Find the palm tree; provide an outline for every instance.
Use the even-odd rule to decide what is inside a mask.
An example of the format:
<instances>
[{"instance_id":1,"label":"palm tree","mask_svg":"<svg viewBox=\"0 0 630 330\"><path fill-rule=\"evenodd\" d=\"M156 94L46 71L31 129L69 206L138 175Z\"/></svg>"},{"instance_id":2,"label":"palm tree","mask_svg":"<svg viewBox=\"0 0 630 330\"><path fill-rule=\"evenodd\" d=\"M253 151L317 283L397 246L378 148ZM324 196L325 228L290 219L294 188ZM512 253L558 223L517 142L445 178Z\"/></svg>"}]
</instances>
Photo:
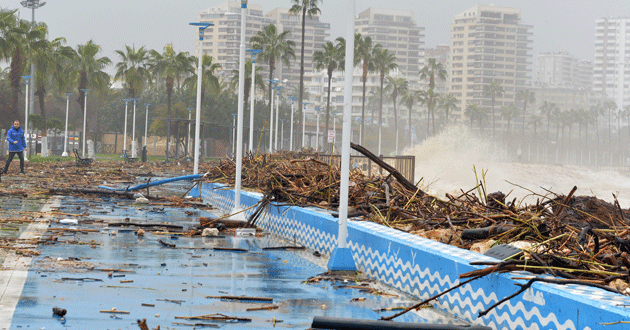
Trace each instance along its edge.
<instances>
[{"instance_id":1,"label":"palm tree","mask_svg":"<svg viewBox=\"0 0 630 330\"><path fill-rule=\"evenodd\" d=\"M391 53L380 45L374 49L374 62L375 70L380 73L380 91L379 114L379 126L378 139L379 143L378 148L378 154L381 155L382 139L382 123L383 101L384 80L386 75L392 70L397 69L398 65L395 63L396 59L395 55Z\"/></svg>"},{"instance_id":2,"label":"palm tree","mask_svg":"<svg viewBox=\"0 0 630 330\"><path fill-rule=\"evenodd\" d=\"M413 140L412 131L412 109L415 102L419 100L420 96L420 91L413 91L408 88L402 92L402 98L401 103L408 107L408 126L409 146L410 150L412 147Z\"/></svg>"},{"instance_id":3,"label":"palm tree","mask_svg":"<svg viewBox=\"0 0 630 330\"><path fill-rule=\"evenodd\" d=\"M546 116L547 120L547 143L549 140L550 124L552 115L554 111L557 107L555 103L546 101L544 101L544 102L540 107L539 109L541 114L542 115Z\"/></svg>"},{"instance_id":4,"label":"palm tree","mask_svg":"<svg viewBox=\"0 0 630 330\"><path fill-rule=\"evenodd\" d=\"M433 90L435 87L435 79L437 78L441 80L445 80L447 75L447 71L443 67L442 63L437 62L435 58L429 58L427 64L419 72L419 76L421 80L429 79L429 89Z\"/></svg>"},{"instance_id":5,"label":"palm tree","mask_svg":"<svg viewBox=\"0 0 630 330\"><path fill-rule=\"evenodd\" d=\"M393 103L394 111L394 116L396 136L396 155L400 154L399 153L399 134L398 129L397 110L396 106L399 95L403 94L409 89L409 84L407 80L403 78L394 78L390 76L387 76L387 85L385 89L386 92L391 93L391 98Z\"/></svg>"},{"instance_id":6,"label":"palm tree","mask_svg":"<svg viewBox=\"0 0 630 330\"><path fill-rule=\"evenodd\" d=\"M448 126L449 115L452 110L456 110L458 108L458 104L459 102L456 97L451 94L452 93L447 93L441 98L440 103L440 107L444 110L446 117L446 123Z\"/></svg>"},{"instance_id":7,"label":"palm tree","mask_svg":"<svg viewBox=\"0 0 630 330\"><path fill-rule=\"evenodd\" d=\"M628 125L629 143L630 141L630 106L625 106L621 112L621 115L624 119L625 117L626 122Z\"/></svg>"},{"instance_id":8,"label":"palm tree","mask_svg":"<svg viewBox=\"0 0 630 330\"><path fill-rule=\"evenodd\" d=\"M608 113L608 135L609 139L608 143L610 148L612 146L611 135L611 122L612 112L617 110L617 106L615 102L614 101L609 99L609 100L604 101L602 105L604 110Z\"/></svg>"},{"instance_id":9,"label":"palm tree","mask_svg":"<svg viewBox=\"0 0 630 330\"><path fill-rule=\"evenodd\" d=\"M316 70L327 70L328 81L325 125L325 132L328 132L329 126L330 109L331 85L333 72L338 69L344 69L340 66L344 60L345 52L345 42L342 38L338 38L336 45L329 41L323 45L323 50L315 52L313 55L313 60ZM322 145L326 145L323 142Z\"/></svg>"},{"instance_id":10,"label":"palm tree","mask_svg":"<svg viewBox=\"0 0 630 330\"><path fill-rule=\"evenodd\" d=\"M518 111L519 111L514 103L510 103L510 104L502 106L501 111L501 115L503 119L507 121L507 132L508 136L510 136L511 130L511 121L516 118L517 114L518 116Z\"/></svg>"},{"instance_id":11,"label":"palm tree","mask_svg":"<svg viewBox=\"0 0 630 330\"><path fill-rule=\"evenodd\" d=\"M535 92L531 91L527 89L523 89L518 91L516 96L517 100L523 101L523 115L522 134L522 138L524 142L525 132L525 119L527 107L528 103L533 105L536 101L536 97Z\"/></svg>"},{"instance_id":12,"label":"palm tree","mask_svg":"<svg viewBox=\"0 0 630 330\"><path fill-rule=\"evenodd\" d=\"M97 57L102 49L91 40L85 44L77 46L76 54L73 58L73 69L78 72L78 96L76 100L79 104L81 109L81 113L85 113L86 109L84 107L85 94L83 90L89 87L97 92L105 90L109 85L110 78L108 74L102 70L112 62L108 57ZM99 108L97 107L91 117L95 119L90 121L92 127L99 128ZM86 129L90 131L90 126Z\"/></svg>"},{"instance_id":13,"label":"palm tree","mask_svg":"<svg viewBox=\"0 0 630 330\"><path fill-rule=\"evenodd\" d=\"M276 61L280 60L283 64L288 66L290 61L295 58L294 48L295 44L292 40L287 40L290 33L288 30L278 34L276 26L273 24L272 24L266 26L250 39L252 49L262 49L263 51L258 54L258 59L269 64L268 95L269 105L271 108L271 100L273 91L272 86L273 74L276 67ZM298 119L298 123L301 119L302 106L299 106L300 115ZM300 88L300 94L302 94L302 88Z\"/></svg>"},{"instance_id":14,"label":"palm tree","mask_svg":"<svg viewBox=\"0 0 630 330\"><path fill-rule=\"evenodd\" d=\"M597 147L601 146L600 145L599 131L598 118L598 117L603 114L605 110L604 110L602 102L592 106L589 108L590 117L594 122L593 124L596 130L597 143Z\"/></svg>"},{"instance_id":15,"label":"palm tree","mask_svg":"<svg viewBox=\"0 0 630 330\"><path fill-rule=\"evenodd\" d=\"M305 26L307 16L311 18L321 12L317 5L321 0L292 0L293 5L288 12L293 15L301 15L302 28L301 43L300 68L300 75L299 92L298 105L301 105L303 101L304 79L304 58L305 36L306 27ZM301 129L302 107L299 107L298 124L299 130ZM297 137L301 137L300 133ZM298 146L300 142L298 138Z\"/></svg>"},{"instance_id":16,"label":"palm tree","mask_svg":"<svg viewBox=\"0 0 630 330\"><path fill-rule=\"evenodd\" d=\"M531 118L529 124L534 126L533 135L533 141L536 141L537 131L537 127L540 125L542 125L542 116L538 114L534 114Z\"/></svg>"},{"instance_id":17,"label":"palm tree","mask_svg":"<svg viewBox=\"0 0 630 330\"><path fill-rule=\"evenodd\" d=\"M431 131L433 136L435 133L435 119L434 121L435 116L434 114L436 106L440 103L441 98L439 93L435 93L433 89L429 89L421 92L420 99L422 103L427 106L427 136L429 133L429 125L431 122L432 129Z\"/></svg>"},{"instance_id":18,"label":"palm tree","mask_svg":"<svg viewBox=\"0 0 630 330\"><path fill-rule=\"evenodd\" d=\"M366 86L368 73L375 71L375 67L373 62L374 52L374 46L371 37L367 36L364 38L358 33L358 39L354 46L357 48L357 55L362 62L362 103L361 114L362 118L361 123L361 132L365 132L364 128L365 118L366 88ZM361 145L363 142L361 139Z\"/></svg>"},{"instance_id":19,"label":"palm tree","mask_svg":"<svg viewBox=\"0 0 630 330\"><path fill-rule=\"evenodd\" d=\"M144 49L144 46L137 49L126 45L124 50L115 50L122 60L115 65L117 70L114 79L124 79L128 92L129 98L135 98L141 94L147 84L149 84L151 79L151 75L148 69L149 59L149 52Z\"/></svg>"},{"instance_id":20,"label":"palm tree","mask_svg":"<svg viewBox=\"0 0 630 330\"><path fill-rule=\"evenodd\" d=\"M472 131L472 127L474 120L478 120L479 122L480 132L482 127L482 122L484 118L486 113L485 112L479 105L475 103L469 102L466 106L465 110L464 115L470 119L470 128Z\"/></svg>"},{"instance_id":21,"label":"palm tree","mask_svg":"<svg viewBox=\"0 0 630 330\"><path fill-rule=\"evenodd\" d=\"M213 57L208 55L203 55L202 60L202 68L201 79L202 83L201 100L202 105L204 102L206 91L208 91L213 95L219 95L221 91L221 85L218 76L217 71L221 69L221 65L214 62ZM184 80L183 84L188 91L192 93L197 90L197 70L194 70L194 74ZM195 63L198 63L198 58L193 55L191 61ZM201 115L203 115L203 111L201 111Z\"/></svg>"},{"instance_id":22,"label":"palm tree","mask_svg":"<svg viewBox=\"0 0 630 330\"><path fill-rule=\"evenodd\" d=\"M172 95L176 78L179 86L179 79L185 74L192 74L194 71L193 62L194 58L190 57L188 52L181 52L177 53L173 48L172 44L167 44L163 49L163 54L151 49L149 52L150 59L148 61L148 65L156 76L165 76L167 101L167 131L166 154L166 159L168 160L169 155L171 116Z\"/></svg>"},{"instance_id":23,"label":"palm tree","mask_svg":"<svg viewBox=\"0 0 630 330\"><path fill-rule=\"evenodd\" d=\"M483 85L483 95L486 97L491 99L491 112L492 116L493 134L493 140L495 136L495 110L494 112L495 101L497 97L501 97L505 92L501 84L493 80L489 85Z\"/></svg>"}]
</instances>

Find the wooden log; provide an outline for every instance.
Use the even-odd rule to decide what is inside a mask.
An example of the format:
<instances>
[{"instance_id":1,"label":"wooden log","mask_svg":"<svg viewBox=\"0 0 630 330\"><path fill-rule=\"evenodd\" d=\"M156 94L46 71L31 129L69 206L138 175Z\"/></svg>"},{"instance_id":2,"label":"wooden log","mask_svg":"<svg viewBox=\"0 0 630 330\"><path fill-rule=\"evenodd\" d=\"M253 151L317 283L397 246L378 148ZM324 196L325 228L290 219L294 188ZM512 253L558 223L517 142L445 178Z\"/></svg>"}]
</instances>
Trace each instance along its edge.
<instances>
[{"instance_id":1,"label":"wooden log","mask_svg":"<svg viewBox=\"0 0 630 330\"><path fill-rule=\"evenodd\" d=\"M79 193L84 194L93 194L103 196L115 196L123 198L134 199L133 195L137 192L124 191L120 191L104 189L96 188L52 188L48 190L51 194L58 195L66 195ZM143 196L148 199L153 199L158 200L162 198L158 196L148 195Z\"/></svg>"},{"instance_id":2,"label":"wooden log","mask_svg":"<svg viewBox=\"0 0 630 330\"><path fill-rule=\"evenodd\" d=\"M262 297L242 296L231 296L225 295L223 296L206 296L206 298L213 299L222 299L231 300L250 301L259 301L272 302L274 298Z\"/></svg>"},{"instance_id":3,"label":"wooden log","mask_svg":"<svg viewBox=\"0 0 630 330\"><path fill-rule=\"evenodd\" d=\"M158 242L165 246L169 247L170 248L174 248L177 246L174 244L168 243L163 241L160 239L158 239Z\"/></svg>"}]
</instances>

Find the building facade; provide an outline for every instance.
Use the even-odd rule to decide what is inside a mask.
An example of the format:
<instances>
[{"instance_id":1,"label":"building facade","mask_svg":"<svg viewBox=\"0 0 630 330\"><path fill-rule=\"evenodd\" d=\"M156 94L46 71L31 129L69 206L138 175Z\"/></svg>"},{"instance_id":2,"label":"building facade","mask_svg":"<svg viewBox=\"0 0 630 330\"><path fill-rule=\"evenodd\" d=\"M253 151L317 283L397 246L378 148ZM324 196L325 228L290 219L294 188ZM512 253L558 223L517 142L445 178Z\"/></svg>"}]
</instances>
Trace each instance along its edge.
<instances>
[{"instance_id":1,"label":"building facade","mask_svg":"<svg viewBox=\"0 0 630 330\"><path fill-rule=\"evenodd\" d=\"M553 53L548 52L537 55L537 77L536 84L543 86L572 88L580 90L591 90L593 85L593 63L589 61L579 59L574 57L567 52L557 52Z\"/></svg>"},{"instance_id":2,"label":"building facade","mask_svg":"<svg viewBox=\"0 0 630 330\"><path fill-rule=\"evenodd\" d=\"M483 94L483 87L495 82L501 85L505 92L495 100L495 109L515 101L517 90L525 88L531 83L532 49L533 38L532 27L522 23L520 9L511 8L488 5L477 5L453 17L451 28L451 68L449 76L451 93L460 101L460 109L453 114L463 120L465 106L469 103L475 103L490 111L491 100Z\"/></svg>"},{"instance_id":3,"label":"building facade","mask_svg":"<svg viewBox=\"0 0 630 330\"><path fill-rule=\"evenodd\" d=\"M622 109L630 104L630 18L604 18L596 20L595 47L594 78L594 91L601 92L614 100L618 108Z\"/></svg>"}]
</instances>

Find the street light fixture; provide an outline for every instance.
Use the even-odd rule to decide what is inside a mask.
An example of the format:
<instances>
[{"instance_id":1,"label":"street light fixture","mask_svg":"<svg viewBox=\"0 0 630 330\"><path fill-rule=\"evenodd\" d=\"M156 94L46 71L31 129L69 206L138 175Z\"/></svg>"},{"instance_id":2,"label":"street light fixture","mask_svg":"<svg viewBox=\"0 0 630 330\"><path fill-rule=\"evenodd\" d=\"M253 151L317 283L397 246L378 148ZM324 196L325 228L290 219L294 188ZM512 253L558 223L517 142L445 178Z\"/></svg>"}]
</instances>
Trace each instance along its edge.
<instances>
[{"instance_id":1,"label":"street light fixture","mask_svg":"<svg viewBox=\"0 0 630 330\"><path fill-rule=\"evenodd\" d=\"M86 140L86 129L87 109L87 93L92 89L82 89L80 90L84 92L84 112L83 131L82 151L82 157L85 158Z\"/></svg>"},{"instance_id":2,"label":"street light fixture","mask_svg":"<svg viewBox=\"0 0 630 330\"><path fill-rule=\"evenodd\" d=\"M247 52L252 52L252 66L251 79L252 81L250 95L250 119L249 142L249 149L253 154L254 148L253 138L254 134L254 125L255 91L255 84L256 74L255 66L256 68L256 63L255 59L258 54L264 50L258 49L247 49Z\"/></svg>"},{"instance_id":3,"label":"street light fixture","mask_svg":"<svg viewBox=\"0 0 630 330\"><path fill-rule=\"evenodd\" d=\"M65 120L65 124L64 143L64 150L62 154L62 157L67 157L68 155L67 151L68 131L68 123L69 103L69 99L72 94L73 93L65 93L67 98L66 107Z\"/></svg>"},{"instance_id":4,"label":"street light fixture","mask_svg":"<svg viewBox=\"0 0 630 330\"><path fill-rule=\"evenodd\" d=\"M297 97L291 96L288 98L291 99L291 111L290 122L290 143L289 150L292 151L293 151L293 146L294 126L294 101L297 100Z\"/></svg>"},{"instance_id":5,"label":"street light fixture","mask_svg":"<svg viewBox=\"0 0 630 330\"><path fill-rule=\"evenodd\" d=\"M28 128L28 118L29 110L28 112L29 106L29 81L32 76L23 76L21 77L25 79L25 89L26 87L25 94L25 113L24 128L23 128L26 141L27 147L29 146L28 141L29 141ZM26 156L25 159L26 161Z\"/></svg>"},{"instance_id":6,"label":"street light fixture","mask_svg":"<svg viewBox=\"0 0 630 330\"><path fill-rule=\"evenodd\" d=\"M209 27L215 25L211 23L205 23L193 22L188 25L196 26L198 27L199 39L199 46L197 74L197 87L196 110L196 118L195 120L196 124L195 131L194 170L194 174L198 174L199 161L200 139L200 125L201 117L200 119L201 110L200 112L201 102L202 66L202 43L204 34L204 30Z\"/></svg>"}]
</instances>

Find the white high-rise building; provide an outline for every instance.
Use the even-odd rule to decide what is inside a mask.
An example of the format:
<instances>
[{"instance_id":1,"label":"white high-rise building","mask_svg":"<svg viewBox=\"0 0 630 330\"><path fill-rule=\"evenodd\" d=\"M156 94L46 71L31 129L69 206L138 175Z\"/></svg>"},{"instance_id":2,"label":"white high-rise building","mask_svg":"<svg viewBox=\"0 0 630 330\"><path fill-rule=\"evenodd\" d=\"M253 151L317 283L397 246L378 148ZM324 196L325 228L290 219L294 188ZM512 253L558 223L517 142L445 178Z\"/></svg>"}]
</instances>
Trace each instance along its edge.
<instances>
[{"instance_id":1,"label":"white high-rise building","mask_svg":"<svg viewBox=\"0 0 630 330\"><path fill-rule=\"evenodd\" d=\"M592 89L593 81L593 66L592 62L576 58L567 52L541 53L537 56L537 84L541 86L570 88L577 89Z\"/></svg>"},{"instance_id":2,"label":"white high-rise building","mask_svg":"<svg viewBox=\"0 0 630 330\"><path fill-rule=\"evenodd\" d=\"M594 80L594 92L601 92L614 100L618 108L622 109L630 104L630 18L604 18L596 20L595 47Z\"/></svg>"},{"instance_id":3,"label":"white high-rise building","mask_svg":"<svg viewBox=\"0 0 630 330\"><path fill-rule=\"evenodd\" d=\"M453 17L451 28L451 69L449 73L451 92L461 103L460 110L453 114L462 118L467 104L471 102L479 105L489 110L491 102L489 98L483 95L483 87L494 82L499 83L505 91L502 97L496 99L495 105L497 109L514 101L516 92L520 89L525 88L530 84L531 79L532 53L532 26L523 24L521 20L521 9L502 7L491 5L477 5Z\"/></svg>"}]
</instances>

